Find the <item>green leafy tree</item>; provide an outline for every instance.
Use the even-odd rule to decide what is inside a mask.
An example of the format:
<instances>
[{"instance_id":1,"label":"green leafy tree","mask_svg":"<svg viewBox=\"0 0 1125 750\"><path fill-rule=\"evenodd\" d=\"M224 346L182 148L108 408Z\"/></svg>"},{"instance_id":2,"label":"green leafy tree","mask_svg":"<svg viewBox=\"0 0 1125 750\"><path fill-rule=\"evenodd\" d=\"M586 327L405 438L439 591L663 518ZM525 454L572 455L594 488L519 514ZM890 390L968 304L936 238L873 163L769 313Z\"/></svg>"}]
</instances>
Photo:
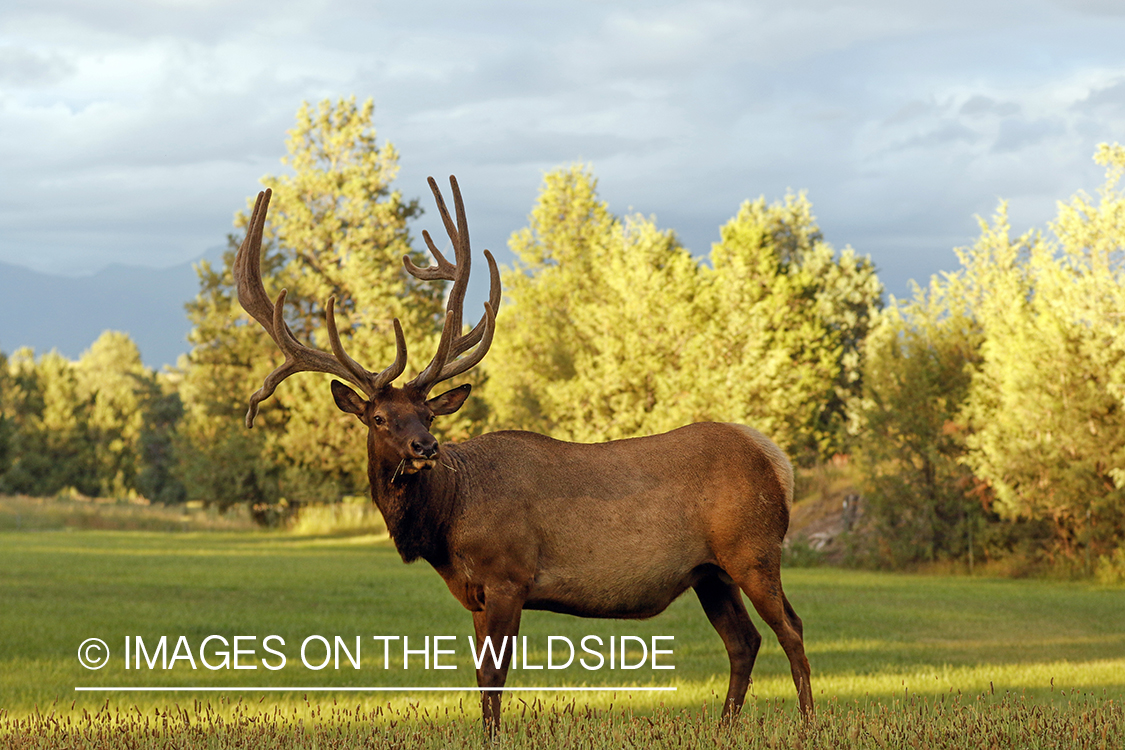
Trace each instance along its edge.
<instances>
[{"instance_id":1,"label":"green leafy tree","mask_svg":"<svg viewBox=\"0 0 1125 750\"><path fill-rule=\"evenodd\" d=\"M637 215L618 220L597 196L595 179L585 166L577 165L548 174L527 228L514 234L509 245L517 257L516 267L503 275L508 300L490 358L489 399L497 425L528 428L571 440L597 441L662 431L683 424L681 411L669 408L680 368L675 342L683 346L695 316L693 305L697 264L670 231L658 229L651 220Z\"/></svg>"},{"instance_id":2,"label":"green leafy tree","mask_svg":"<svg viewBox=\"0 0 1125 750\"><path fill-rule=\"evenodd\" d=\"M499 315L495 341L486 363L489 375L488 391L494 424L503 427L514 427L563 436L570 434L570 425L561 424L560 414L568 408L552 388L576 378L578 352L590 352L593 346L572 329L574 320L599 302L598 265L609 246L617 221L596 194L596 181L586 168L579 165L547 174L527 227L513 234L508 245L516 257L515 267L501 274L506 302Z\"/></svg>"},{"instance_id":3,"label":"green leafy tree","mask_svg":"<svg viewBox=\"0 0 1125 750\"><path fill-rule=\"evenodd\" d=\"M8 366L8 357L0 350L0 484L11 467L13 442L16 425L14 417L9 411L12 405L11 400L13 386Z\"/></svg>"},{"instance_id":4,"label":"green leafy tree","mask_svg":"<svg viewBox=\"0 0 1125 750\"><path fill-rule=\"evenodd\" d=\"M981 234L974 246L957 250L962 268L932 281L928 292L883 314L868 340L860 444L879 547L876 560L891 565L939 556L960 556L972 537L981 553L996 554L1018 550L1032 561L1043 553L1077 562L1108 555L1125 540L1125 382L1125 200L1117 186L1125 166L1125 148L1102 145L1096 157L1109 171L1098 202L1081 193L1061 205L1050 234L1033 231L1013 238L1004 203L991 222L981 222Z\"/></svg>"},{"instance_id":5,"label":"green leafy tree","mask_svg":"<svg viewBox=\"0 0 1125 750\"><path fill-rule=\"evenodd\" d=\"M1107 552L1125 538L1125 381L1125 199L1117 186L1125 166L1125 147L1101 145L1095 158L1108 170L1098 203L1081 193L1059 207L1059 215L1051 227L1055 240L1033 234L1015 243L1006 242L1007 224L1002 215L970 253L963 254L964 276L980 292L975 311L984 333L982 356L963 415L970 431L966 462L996 495L995 509L1006 518L1040 518L1052 523L1057 551L1072 558L1093 546L1095 553Z\"/></svg>"},{"instance_id":6,"label":"green leafy tree","mask_svg":"<svg viewBox=\"0 0 1125 750\"><path fill-rule=\"evenodd\" d=\"M674 407L676 396L683 386L680 354L693 334L693 324L698 324L695 306L695 281L698 271L697 264L671 231L658 229L651 219L632 215L616 222L595 270L597 298L572 319L569 331L585 346L572 348L575 377L553 382L548 389L552 405L551 413L565 438L588 442L659 433L685 424L683 411Z\"/></svg>"},{"instance_id":7,"label":"green leafy tree","mask_svg":"<svg viewBox=\"0 0 1125 750\"><path fill-rule=\"evenodd\" d=\"M0 478L0 491L42 496L54 494L68 487L88 495L97 495L100 489L95 467L95 445L89 434L88 422L90 403L82 394L74 365L53 350L36 358L31 348L20 348L8 361L8 387L3 395L3 409L9 432L7 469Z\"/></svg>"},{"instance_id":8,"label":"green leafy tree","mask_svg":"<svg viewBox=\"0 0 1125 750\"><path fill-rule=\"evenodd\" d=\"M179 424L184 414L183 404L173 378L154 376L139 381L136 391L143 417L137 445L137 457L139 470L135 483L140 494L153 501L169 504L181 502L186 499L186 489L178 476L179 460L177 449L177 437Z\"/></svg>"},{"instance_id":9,"label":"green leafy tree","mask_svg":"<svg viewBox=\"0 0 1125 750\"><path fill-rule=\"evenodd\" d=\"M810 457L832 453L842 445L848 403L859 394L860 346L882 291L869 261L847 250L838 256L823 241L806 198L790 196L784 204L747 203L722 232L723 241L715 246L710 268L697 262L669 230L660 230L650 218L613 216L597 196L595 179L586 167L575 166L548 174L527 228L513 235L510 244L518 263L503 278L510 303L502 314L490 375L490 401L497 425L535 429L563 438L592 441L655 433L697 420L745 421L760 427L790 450Z\"/></svg>"},{"instance_id":10,"label":"green leafy tree","mask_svg":"<svg viewBox=\"0 0 1125 750\"><path fill-rule=\"evenodd\" d=\"M291 174L261 180L273 193L264 245L263 280L270 297L287 288L286 321L300 340L328 351L323 305L333 295L341 339L350 355L376 372L394 360L393 317L399 317L407 334L411 369L420 370L434 350L442 311L442 286L419 282L405 272L401 259L407 254L421 266L430 262L411 248L406 222L420 213L416 201L406 201L390 186L397 171L397 153L390 144L378 145L372 124L373 104L369 101L359 107L353 99L300 107L284 160ZM185 405L185 479L192 494L223 502L246 500L270 503L282 495L294 499L320 499L358 492L365 486L365 436L357 420L336 410L328 391L329 376L308 373L288 380L262 411L250 436L239 432L249 396L282 358L263 330L243 313L235 297L231 269L237 242L233 237L221 270L200 266L201 291L188 310L194 324L193 346L181 389ZM227 483L217 487L209 468L220 466ZM249 215L240 212L235 226L245 228Z\"/></svg>"},{"instance_id":11,"label":"green leafy tree","mask_svg":"<svg viewBox=\"0 0 1125 750\"><path fill-rule=\"evenodd\" d=\"M246 431L242 419L247 403L246 391L269 371L269 353L261 339L261 331L241 320L231 272L237 241L232 236L220 270L203 260L196 269L200 278L200 293L186 307L194 326L188 337L193 346L189 355L180 363L181 377L178 389L185 413L172 442L177 456L175 475L185 488L187 498L225 506L240 502L263 504L275 503L279 496L278 479L280 471L266 453L266 434L284 427L277 410L268 410L259 417L258 430ZM277 253L267 253L263 261L263 275L276 268L280 259Z\"/></svg>"},{"instance_id":12,"label":"green leafy tree","mask_svg":"<svg viewBox=\"0 0 1125 750\"><path fill-rule=\"evenodd\" d=\"M43 408L39 422L38 438L45 449L37 457L43 467L41 484L36 494L52 494L64 488L73 488L89 496L98 496L101 486L96 469L96 445L89 434L88 419L90 409L89 396L81 386L73 364L55 350L41 356L36 363L43 401ZM32 451L24 451L24 456L29 459L36 454Z\"/></svg>"},{"instance_id":13,"label":"green leafy tree","mask_svg":"<svg viewBox=\"0 0 1125 750\"><path fill-rule=\"evenodd\" d=\"M175 460L169 451L159 459L161 467L156 469L145 450L146 435L161 418L161 399L178 398L172 390L163 394L160 379L143 365L138 349L127 334L106 330L75 363L53 351L36 358L32 349L20 349L9 360L0 356L0 488L0 492L15 492L43 496L70 489L92 496L127 497L140 492L153 499L167 501L176 499L176 492L154 493L155 485L144 478L153 471L168 475ZM169 434L174 428L174 417L160 428Z\"/></svg>"},{"instance_id":14,"label":"green leafy tree","mask_svg":"<svg viewBox=\"0 0 1125 750\"><path fill-rule=\"evenodd\" d=\"M137 347L127 334L115 331L105 331L81 356L74 367L78 400L88 405L84 420L88 438L93 447L94 474L98 495L124 497L136 490L136 479L139 468L139 443L144 417L137 391L153 375L143 364Z\"/></svg>"},{"instance_id":15,"label":"green leafy tree","mask_svg":"<svg viewBox=\"0 0 1125 750\"><path fill-rule=\"evenodd\" d=\"M882 287L868 258L857 256L849 247L838 254L825 242L804 193L769 205L763 198L743 203L737 215L721 229L721 241L712 247L710 268L701 271L706 325L694 342L696 417L735 421L755 425L782 445L796 461L807 464L844 450L849 409L861 390L862 346L872 315L881 305Z\"/></svg>"},{"instance_id":16,"label":"green leafy tree","mask_svg":"<svg viewBox=\"0 0 1125 750\"><path fill-rule=\"evenodd\" d=\"M952 293L948 281L935 276L927 290L916 288L914 299L904 303L895 301L878 315L866 340L862 408L857 410L856 451L859 466L865 478L870 524L869 544L860 550L861 559L881 567L895 567L947 557L971 559L974 551L982 548L989 498L964 464L964 428L958 421L979 356L982 333L960 294Z\"/></svg>"}]
</instances>

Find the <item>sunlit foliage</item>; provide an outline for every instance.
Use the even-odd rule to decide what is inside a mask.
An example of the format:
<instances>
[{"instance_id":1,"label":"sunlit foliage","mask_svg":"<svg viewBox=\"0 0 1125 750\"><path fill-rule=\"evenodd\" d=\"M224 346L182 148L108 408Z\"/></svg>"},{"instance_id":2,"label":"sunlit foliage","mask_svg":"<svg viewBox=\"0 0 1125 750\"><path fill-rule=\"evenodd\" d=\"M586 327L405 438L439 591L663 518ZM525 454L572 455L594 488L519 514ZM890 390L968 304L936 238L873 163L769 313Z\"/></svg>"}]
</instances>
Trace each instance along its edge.
<instances>
[{"instance_id":1,"label":"sunlit foliage","mask_svg":"<svg viewBox=\"0 0 1125 750\"><path fill-rule=\"evenodd\" d=\"M961 253L966 288L983 292L972 303L983 332L980 367L976 369L963 417L968 430L966 464L996 492L995 510L1006 518L1040 518L1051 522L1060 551L1071 556L1090 544L1103 553L1125 540L1125 286L1125 195L1116 186L1125 167L1125 148L1102 145L1096 158L1109 172L1098 203L1081 193L1061 205L1049 235L1030 234L1016 241L1009 240L1003 216L984 230L976 247Z\"/></svg>"},{"instance_id":2,"label":"sunlit foliage","mask_svg":"<svg viewBox=\"0 0 1125 750\"><path fill-rule=\"evenodd\" d=\"M32 349L19 349L3 363L0 386L0 492L49 495L68 490L91 496L126 497L137 495L142 477L163 471L158 490L178 495L175 482L167 472L174 459L169 448L162 457L142 451L143 434L154 428L156 393L164 397L165 382L142 364L137 347L125 333L105 331L75 363L53 351L36 357Z\"/></svg>"},{"instance_id":3,"label":"sunlit foliage","mask_svg":"<svg viewBox=\"0 0 1125 750\"><path fill-rule=\"evenodd\" d=\"M406 254L423 266L430 262L412 248L406 222L421 213L416 201L407 201L391 185L397 172L398 155L392 145L375 140L372 102L359 105L352 99L301 106L286 145L288 175L263 177L263 186L273 189L262 268L264 283L270 297L287 288L286 320L299 339L326 352L329 348L324 315L327 299L333 296L340 335L349 354L371 370L380 371L394 359L393 317L401 319L412 355L409 368L420 371L433 351L441 318L443 288L438 284L418 282L405 272L401 259ZM270 503L282 496L302 500L362 493L366 484L364 432L356 419L337 410L328 392L329 376L308 373L287 380L263 407L250 435L241 423L248 399L282 357L265 332L240 309L235 296L231 268L241 234L232 237L221 269L200 265L201 292L188 309L195 326L182 390L187 408L186 437L191 449L188 467L194 494L212 501ZM249 217L240 211L234 222L243 230Z\"/></svg>"},{"instance_id":4,"label":"sunlit foliage","mask_svg":"<svg viewBox=\"0 0 1125 750\"><path fill-rule=\"evenodd\" d=\"M1125 281L1125 197L1117 186L1125 166L1125 148L1102 144L1095 159L1108 169L1098 202L1081 192L1062 204L1048 233L1032 231L1013 238L1004 203L991 222L981 222L981 236L972 247L957 250L962 268L936 279L910 303L897 303L881 317L867 343L866 399L860 431L877 521L884 530L885 559L898 561L933 554L968 555L974 528L983 553L1031 546L1086 573L1125 542ZM994 522L981 529L985 515Z\"/></svg>"},{"instance_id":5,"label":"sunlit foliage","mask_svg":"<svg viewBox=\"0 0 1125 750\"><path fill-rule=\"evenodd\" d=\"M847 249L838 254L825 243L804 195L786 197L784 202L747 201L724 228L707 264L697 261L670 230L659 229L653 219L638 215L616 217L597 196L595 179L587 168L575 166L548 174L528 225L509 241L518 262L503 278L510 302L499 324L498 342L490 359L489 397L497 424L544 431L562 438L591 441L651 434L700 420L745 422L758 426L801 460L811 461L842 449L848 402L859 393L860 346L882 291L870 261Z\"/></svg>"}]
</instances>

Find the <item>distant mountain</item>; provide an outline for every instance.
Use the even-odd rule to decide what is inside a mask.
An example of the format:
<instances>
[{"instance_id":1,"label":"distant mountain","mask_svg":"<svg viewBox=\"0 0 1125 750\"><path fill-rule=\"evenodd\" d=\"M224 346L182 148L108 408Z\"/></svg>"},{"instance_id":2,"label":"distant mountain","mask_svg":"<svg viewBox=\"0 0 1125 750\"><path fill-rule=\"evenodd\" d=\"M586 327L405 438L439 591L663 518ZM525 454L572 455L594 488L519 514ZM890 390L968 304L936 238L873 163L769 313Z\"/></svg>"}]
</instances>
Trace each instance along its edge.
<instances>
[{"instance_id":1,"label":"distant mountain","mask_svg":"<svg viewBox=\"0 0 1125 750\"><path fill-rule=\"evenodd\" d=\"M189 350L187 336L191 328L183 305L198 293L198 278L192 261L168 268L156 269L114 264L90 276L70 277L43 273L0 262L0 350L9 355L19 347L30 346L39 354L55 348L68 359L77 359L103 331L109 329L127 332L136 343L147 366L158 369L165 365L174 365L178 357ZM207 250L203 257L215 264L221 257L222 247Z\"/></svg>"}]
</instances>

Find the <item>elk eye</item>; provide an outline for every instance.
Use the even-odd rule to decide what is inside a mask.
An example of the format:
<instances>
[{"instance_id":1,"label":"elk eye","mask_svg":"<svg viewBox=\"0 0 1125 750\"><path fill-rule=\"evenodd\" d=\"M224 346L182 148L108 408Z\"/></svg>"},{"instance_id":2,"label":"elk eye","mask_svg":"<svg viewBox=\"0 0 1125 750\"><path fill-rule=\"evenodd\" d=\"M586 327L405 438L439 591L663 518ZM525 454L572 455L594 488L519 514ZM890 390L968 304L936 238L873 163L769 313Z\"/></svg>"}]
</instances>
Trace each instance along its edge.
<instances>
[{"instance_id":1,"label":"elk eye","mask_svg":"<svg viewBox=\"0 0 1125 750\"><path fill-rule=\"evenodd\" d=\"M376 414L373 418L374 425L380 426L385 423L385 419L380 415Z\"/></svg>"}]
</instances>

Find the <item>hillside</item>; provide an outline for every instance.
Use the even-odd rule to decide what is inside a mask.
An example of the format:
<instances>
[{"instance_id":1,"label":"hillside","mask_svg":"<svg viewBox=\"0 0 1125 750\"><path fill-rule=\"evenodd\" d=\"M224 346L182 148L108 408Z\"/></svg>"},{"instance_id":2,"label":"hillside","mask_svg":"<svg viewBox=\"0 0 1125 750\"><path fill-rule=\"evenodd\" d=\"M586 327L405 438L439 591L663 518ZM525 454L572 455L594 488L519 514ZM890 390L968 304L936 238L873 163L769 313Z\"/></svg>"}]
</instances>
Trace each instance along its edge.
<instances>
[{"instance_id":1,"label":"hillside","mask_svg":"<svg viewBox=\"0 0 1125 750\"><path fill-rule=\"evenodd\" d=\"M9 354L23 346L31 346L39 353L55 349L70 359L75 359L106 329L128 332L138 346L146 365L157 369L174 364L179 356L188 351L187 334L191 330L183 305L197 293L198 279L193 261L162 269L146 268L113 264L89 276L71 277L44 273L0 262L0 351ZM220 256L221 248L212 248L203 257L213 262Z\"/></svg>"}]
</instances>

